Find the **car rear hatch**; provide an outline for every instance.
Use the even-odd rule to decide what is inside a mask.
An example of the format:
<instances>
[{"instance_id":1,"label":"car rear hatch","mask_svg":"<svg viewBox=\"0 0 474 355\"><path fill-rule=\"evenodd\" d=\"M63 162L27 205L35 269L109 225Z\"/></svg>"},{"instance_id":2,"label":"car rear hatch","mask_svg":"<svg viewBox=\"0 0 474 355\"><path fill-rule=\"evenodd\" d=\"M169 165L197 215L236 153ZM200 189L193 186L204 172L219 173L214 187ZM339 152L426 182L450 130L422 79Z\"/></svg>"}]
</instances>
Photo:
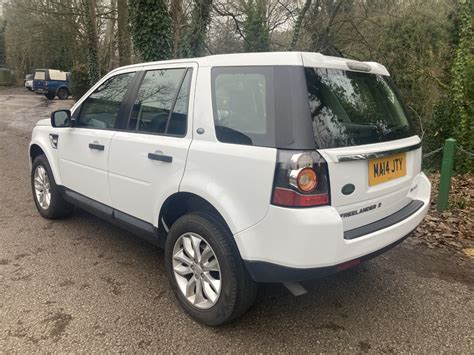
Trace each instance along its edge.
<instances>
[{"instance_id":1,"label":"car rear hatch","mask_svg":"<svg viewBox=\"0 0 474 355\"><path fill-rule=\"evenodd\" d=\"M413 133L413 126L385 68L380 64L358 62L311 53L301 53L302 65L287 65L213 68L214 111L217 139L228 143L277 148L275 172L270 203L285 208L318 208L329 204L336 208L342 218L345 231L353 230L391 216L410 204L409 191L416 188L414 180L420 172L421 160L420 138Z\"/></svg>"},{"instance_id":2,"label":"car rear hatch","mask_svg":"<svg viewBox=\"0 0 474 355\"><path fill-rule=\"evenodd\" d=\"M41 90L47 90L47 71L45 70L36 70L34 75L33 84L33 89L34 91Z\"/></svg>"},{"instance_id":3,"label":"car rear hatch","mask_svg":"<svg viewBox=\"0 0 474 355\"><path fill-rule=\"evenodd\" d=\"M305 67L305 73L314 138L318 151L326 160L329 174L331 205L335 207L342 217L345 232L391 216L410 204L409 191L417 188L414 179L420 173L421 163L421 139L413 133L413 126L396 90L384 67L350 61L333 69L327 68Z\"/></svg>"}]
</instances>

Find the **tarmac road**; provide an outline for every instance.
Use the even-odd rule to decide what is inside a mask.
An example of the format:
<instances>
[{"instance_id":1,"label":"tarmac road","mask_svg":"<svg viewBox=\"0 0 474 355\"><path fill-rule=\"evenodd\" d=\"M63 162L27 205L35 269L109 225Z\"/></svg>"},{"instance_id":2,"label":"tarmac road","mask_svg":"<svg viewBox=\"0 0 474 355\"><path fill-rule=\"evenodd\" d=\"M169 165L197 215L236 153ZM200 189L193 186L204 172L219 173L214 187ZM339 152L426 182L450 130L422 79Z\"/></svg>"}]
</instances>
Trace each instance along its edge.
<instances>
[{"instance_id":1,"label":"tarmac road","mask_svg":"<svg viewBox=\"0 0 474 355\"><path fill-rule=\"evenodd\" d=\"M27 149L32 128L38 119L48 117L52 110L72 106L72 100L51 102L22 88L0 89L0 353L92 351L151 352L161 351L188 352L263 352L267 351L360 352L472 353L474 338L474 278L472 261L461 261L458 257L429 250L408 241L389 252L355 269L330 277L305 284L310 293L297 298L292 296L280 285L263 286L255 305L244 317L229 325L218 328L210 328L194 322L183 313L170 290L164 270L163 251L79 209L70 219L50 221L41 218L35 208L31 194Z\"/></svg>"}]
</instances>

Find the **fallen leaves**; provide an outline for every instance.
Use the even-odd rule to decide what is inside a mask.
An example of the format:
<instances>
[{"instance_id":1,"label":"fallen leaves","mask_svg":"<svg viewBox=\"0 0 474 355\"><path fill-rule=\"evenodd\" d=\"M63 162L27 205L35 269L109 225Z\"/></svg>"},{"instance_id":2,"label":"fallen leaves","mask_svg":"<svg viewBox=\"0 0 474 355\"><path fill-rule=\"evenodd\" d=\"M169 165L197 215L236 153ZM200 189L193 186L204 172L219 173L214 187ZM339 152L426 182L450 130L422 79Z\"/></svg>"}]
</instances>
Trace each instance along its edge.
<instances>
[{"instance_id":1,"label":"fallen leaves","mask_svg":"<svg viewBox=\"0 0 474 355\"><path fill-rule=\"evenodd\" d=\"M463 252L467 255L471 257L474 257L474 248L466 248L462 250L464 251Z\"/></svg>"},{"instance_id":2,"label":"fallen leaves","mask_svg":"<svg viewBox=\"0 0 474 355\"><path fill-rule=\"evenodd\" d=\"M474 174L466 174L453 177L451 187L449 198L449 209L441 213L436 212L437 195L439 182L439 174L434 174L429 177L432 183L432 199L428 215L414 232L415 242L423 244L432 249L439 248L443 248L451 251L455 251L474 258L474 222L473 218L474 212Z\"/></svg>"}]
</instances>

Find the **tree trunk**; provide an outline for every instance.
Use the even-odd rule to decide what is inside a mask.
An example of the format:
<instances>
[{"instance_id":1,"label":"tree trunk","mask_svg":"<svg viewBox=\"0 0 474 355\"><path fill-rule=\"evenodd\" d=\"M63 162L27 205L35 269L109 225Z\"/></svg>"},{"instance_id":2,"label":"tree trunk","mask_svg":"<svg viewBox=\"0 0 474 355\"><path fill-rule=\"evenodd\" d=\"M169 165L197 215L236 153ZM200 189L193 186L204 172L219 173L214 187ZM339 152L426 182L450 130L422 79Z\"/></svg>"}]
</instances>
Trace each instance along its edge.
<instances>
[{"instance_id":1,"label":"tree trunk","mask_svg":"<svg viewBox=\"0 0 474 355\"><path fill-rule=\"evenodd\" d=\"M179 52L180 57L196 57L203 54L205 45L205 40L210 20L213 0L194 0L194 4L191 16L191 21L180 47Z\"/></svg>"},{"instance_id":2,"label":"tree trunk","mask_svg":"<svg viewBox=\"0 0 474 355\"><path fill-rule=\"evenodd\" d=\"M184 13L183 14L182 0L171 0L171 14L172 48L172 54L175 59L178 54L178 47L181 37L181 29L182 29Z\"/></svg>"},{"instance_id":3,"label":"tree trunk","mask_svg":"<svg viewBox=\"0 0 474 355\"><path fill-rule=\"evenodd\" d=\"M0 67L4 66L6 63L6 56L5 37L5 23L3 19L1 17L0 20Z\"/></svg>"},{"instance_id":4,"label":"tree trunk","mask_svg":"<svg viewBox=\"0 0 474 355\"><path fill-rule=\"evenodd\" d=\"M301 28L306 13L310 7L312 0L306 0L304 5L302 9L297 18L297 20L295 24L293 33L292 40L288 48L289 51L295 50L294 49L298 41Z\"/></svg>"},{"instance_id":5,"label":"tree trunk","mask_svg":"<svg viewBox=\"0 0 474 355\"><path fill-rule=\"evenodd\" d=\"M100 77L100 67L98 57L98 39L97 35L96 12L96 0L83 0L85 23L87 42L87 50L88 68L89 84L92 85L98 81Z\"/></svg>"},{"instance_id":6,"label":"tree trunk","mask_svg":"<svg viewBox=\"0 0 474 355\"><path fill-rule=\"evenodd\" d=\"M115 31L116 23L116 18L115 14L117 1L115 0L110 0L110 11L113 15L109 19L107 22L104 41L105 52L104 54L102 63L106 66L108 71L116 67L115 53L116 43Z\"/></svg>"},{"instance_id":7,"label":"tree trunk","mask_svg":"<svg viewBox=\"0 0 474 355\"><path fill-rule=\"evenodd\" d=\"M127 0L117 0L118 20L118 41L119 63L120 66L131 64L131 45L129 23L128 7Z\"/></svg>"},{"instance_id":8,"label":"tree trunk","mask_svg":"<svg viewBox=\"0 0 474 355\"><path fill-rule=\"evenodd\" d=\"M164 60L171 58L171 18L168 6L168 1L164 0L129 0L129 19L130 19L132 39L134 48L139 54L141 60L146 62Z\"/></svg>"}]
</instances>

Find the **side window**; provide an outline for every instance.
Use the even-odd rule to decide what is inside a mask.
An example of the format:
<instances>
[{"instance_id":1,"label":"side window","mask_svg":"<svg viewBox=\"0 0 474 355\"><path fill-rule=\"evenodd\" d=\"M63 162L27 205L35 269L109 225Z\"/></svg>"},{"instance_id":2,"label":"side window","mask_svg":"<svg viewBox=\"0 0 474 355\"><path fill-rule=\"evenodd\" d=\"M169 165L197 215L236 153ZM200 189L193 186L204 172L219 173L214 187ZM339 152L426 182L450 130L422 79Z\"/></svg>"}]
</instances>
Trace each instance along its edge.
<instances>
[{"instance_id":1,"label":"side window","mask_svg":"<svg viewBox=\"0 0 474 355\"><path fill-rule=\"evenodd\" d=\"M191 79L192 69L178 68L176 69L163 69L147 71L140 86L128 126L128 130L136 130L141 132L176 135L183 136L186 132L187 112L190 81Z\"/></svg>"},{"instance_id":2,"label":"side window","mask_svg":"<svg viewBox=\"0 0 474 355\"><path fill-rule=\"evenodd\" d=\"M82 104L80 113L77 122L77 127L83 127L101 129L107 129L114 128L115 124L121 104L133 77L136 73L126 73L117 75L107 80L94 91Z\"/></svg>"},{"instance_id":3,"label":"side window","mask_svg":"<svg viewBox=\"0 0 474 355\"><path fill-rule=\"evenodd\" d=\"M270 68L261 68L244 67L240 68L213 68L213 105L216 134L219 141L228 143L265 146L271 134L271 115L269 111L273 103L272 73Z\"/></svg>"},{"instance_id":4,"label":"side window","mask_svg":"<svg viewBox=\"0 0 474 355\"><path fill-rule=\"evenodd\" d=\"M170 119L169 125L167 129L166 134L172 135L183 136L186 134L187 126L187 118L189 99L190 86L192 74L192 69L188 69L185 77L183 81L179 92L177 96L175 104L171 114Z\"/></svg>"}]
</instances>

